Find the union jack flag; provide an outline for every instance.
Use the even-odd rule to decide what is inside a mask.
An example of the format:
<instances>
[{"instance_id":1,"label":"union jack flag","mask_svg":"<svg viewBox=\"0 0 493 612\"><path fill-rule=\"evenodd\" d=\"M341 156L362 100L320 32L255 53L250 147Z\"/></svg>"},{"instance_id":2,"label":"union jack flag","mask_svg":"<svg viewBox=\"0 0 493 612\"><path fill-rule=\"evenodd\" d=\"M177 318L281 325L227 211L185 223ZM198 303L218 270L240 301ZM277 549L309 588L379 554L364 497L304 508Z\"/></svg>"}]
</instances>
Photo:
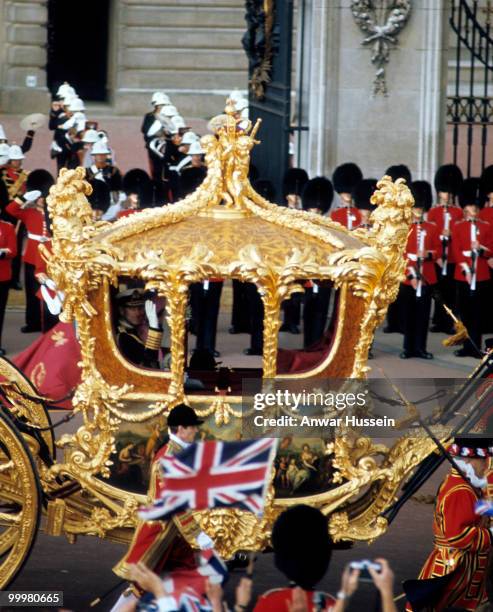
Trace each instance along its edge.
<instances>
[{"instance_id":1,"label":"union jack flag","mask_svg":"<svg viewBox=\"0 0 493 612\"><path fill-rule=\"evenodd\" d=\"M208 509L217 507L234 506L259 515L263 513L266 491L270 480L271 470L277 446L277 440L272 438L235 442L207 441L195 443L177 455L163 456L160 461L163 481L162 494L151 506L141 509L139 516L145 520L150 520L169 517L173 514L191 509Z\"/></svg>"},{"instance_id":2,"label":"union jack flag","mask_svg":"<svg viewBox=\"0 0 493 612\"><path fill-rule=\"evenodd\" d=\"M212 609L210 603L206 598L207 583L224 584L228 577L228 571L226 565L214 550L201 551L198 557L199 566L192 570L176 570L163 575L163 586L166 593L166 609L182 612L204 612Z\"/></svg>"}]
</instances>

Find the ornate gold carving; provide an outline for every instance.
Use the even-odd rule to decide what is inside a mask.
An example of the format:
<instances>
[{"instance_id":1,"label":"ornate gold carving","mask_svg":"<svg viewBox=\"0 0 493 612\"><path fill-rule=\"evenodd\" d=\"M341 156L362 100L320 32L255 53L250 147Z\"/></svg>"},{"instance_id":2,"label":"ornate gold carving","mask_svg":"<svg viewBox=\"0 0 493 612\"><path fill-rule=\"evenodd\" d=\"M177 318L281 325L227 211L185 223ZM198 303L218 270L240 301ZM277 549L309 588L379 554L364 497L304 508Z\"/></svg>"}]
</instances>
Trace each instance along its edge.
<instances>
[{"instance_id":1,"label":"ornate gold carving","mask_svg":"<svg viewBox=\"0 0 493 612\"><path fill-rule=\"evenodd\" d=\"M63 527L66 510L66 505L63 499L56 499L48 502L47 512L46 531L47 535L60 536L63 532Z\"/></svg>"},{"instance_id":2,"label":"ornate gold carving","mask_svg":"<svg viewBox=\"0 0 493 612\"><path fill-rule=\"evenodd\" d=\"M177 204L146 210L113 223L94 223L86 196L90 191L82 168L62 172L47 201L53 222L52 252L43 251L50 276L64 293L63 320L76 322L81 351L81 380L72 403L83 421L75 432L63 435L56 443L64 451L62 460L49 468L38 465L44 490L52 493L58 485L57 476L67 476L84 490L64 498L64 512L53 504L51 528L72 537L84 533L124 540L135 526L135 510L144 497L114 488L104 479L109 475L115 446L115 432L125 423L135 423L166 415L174 403L185 400L198 405L199 415L214 415L219 426L241 417L241 397L221 394L209 397L184 394L186 304L190 284L215 277L237 279L257 284L265 307L263 378L275 378L280 305L307 279L331 280L341 291L341 309L350 304L361 314L348 322L353 313L341 313L340 322L353 334L345 371L356 377L365 375L367 354L375 328L383 318L388 304L395 298L404 267L403 251L411 218L412 197L401 180L394 184L385 176L372 199L379 206L373 214L374 230L352 232L324 217L280 207L267 201L254 191L248 180L249 161L259 124L240 129L230 107L215 125L215 134L203 138L208 175L198 190ZM391 448L372 444L354 432L344 432L334 441L335 467L334 488L302 499L331 516L331 530L335 538L372 539L386 528L379 515L390 505L401 481L433 449L422 439L401 438ZM147 371L138 379L139 368L117 358L115 344L106 342L105 360L143 386L125 384L125 377L111 379L111 366L99 372L96 342L111 333L109 288L121 276L134 276L166 299L166 314L171 332L171 371L167 373ZM233 509L197 513L200 524L215 540L218 550L227 557L240 549L261 550L267 545L273 520L286 507L300 502L300 498L274 499L272 488L263 519ZM36 392L14 376L14 383L4 383L13 413L41 427L47 421L36 404ZM14 498L21 491L10 467L11 457L0 457L0 488ZM330 359L344 350L345 335L338 329L330 354L323 365L300 377L326 374ZM127 399L147 401L145 385L153 383L153 405L132 412L122 402ZM13 546L10 528L0 544L0 552ZM11 371L0 361L0 372L9 381ZM22 524L13 515L10 522L21 530ZM33 399L25 399L18 389L25 390ZM370 487L372 496L363 497Z\"/></svg>"},{"instance_id":3,"label":"ornate gold carving","mask_svg":"<svg viewBox=\"0 0 493 612\"><path fill-rule=\"evenodd\" d=\"M0 505L2 509L0 517L0 588L4 588L14 577L28 555L32 547L38 526L40 509L39 482L36 475L34 463L26 446L22 443L21 434L0 414L0 439L2 443L0 450Z\"/></svg>"},{"instance_id":4,"label":"ornate gold carving","mask_svg":"<svg viewBox=\"0 0 493 612\"><path fill-rule=\"evenodd\" d=\"M410 191L403 179L398 179L394 184L389 176L384 176L377 184L378 189L371 198L372 203L378 207L372 213L370 219L373 224L370 232L364 232L370 246L386 259L386 265L381 267L375 279L365 316L361 323L361 338L356 347L355 362L352 373L352 377L360 377L368 371L366 364L368 354L376 327L384 320L389 304L395 301L399 289L399 285L404 276L405 264L404 252L411 221L411 211L414 201ZM363 232L356 229L355 234L363 237Z\"/></svg>"}]
</instances>

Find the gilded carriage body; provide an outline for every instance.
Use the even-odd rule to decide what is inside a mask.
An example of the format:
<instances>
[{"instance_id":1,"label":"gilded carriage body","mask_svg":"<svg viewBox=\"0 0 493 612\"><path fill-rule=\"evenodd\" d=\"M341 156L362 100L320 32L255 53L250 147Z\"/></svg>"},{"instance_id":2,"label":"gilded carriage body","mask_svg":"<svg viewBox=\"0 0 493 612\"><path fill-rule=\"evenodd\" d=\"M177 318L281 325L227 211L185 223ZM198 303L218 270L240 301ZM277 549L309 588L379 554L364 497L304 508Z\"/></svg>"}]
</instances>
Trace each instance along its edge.
<instances>
[{"instance_id":1,"label":"gilded carriage body","mask_svg":"<svg viewBox=\"0 0 493 612\"><path fill-rule=\"evenodd\" d=\"M232 371L230 392L217 393L213 379L205 392L186 392L186 314L189 284L215 278L234 279L257 285L264 307L262 369L254 374L265 380L288 379L360 378L366 375L368 353L376 326L383 320L388 306L396 296L404 265L403 252L411 219L412 196L403 182L382 178L374 195L373 229L350 232L338 224L314 214L279 207L258 196L248 181L249 162L257 128L240 126L229 107L216 123L216 133L202 138L208 172L203 184L192 194L176 204L146 210L111 224L93 221L83 169L63 170L47 201L54 231L51 252L46 251L48 273L64 296L62 319L76 324L82 355L82 379L72 400L80 425L55 441L43 398L38 396L33 386L3 360L1 373L10 380L3 385L5 409L0 424L6 443L0 463L0 492L12 510L0 515L4 530L0 537L0 549L5 557L0 585L5 585L15 575L27 555L38 525L41 499L46 501L47 531L74 539L79 535L94 535L128 543L135 525L138 505L146 501L145 490L129 490L123 477L115 481L114 467L124 450L119 441L128 428L147 428L150 433L165 429L166 415L172 406L185 400L214 424L215 435L241 419L241 378L249 374ZM392 502L404 478L434 449L431 440L402 437L390 447L345 432L331 441L332 485L321 492L294 498L277 496L273 487L263 519L238 510L226 509L196 513L202 528L214 538L219 551L228 558L239 550L261 550L267 546L272 521L283 508L302 499L321 508L330 518L329 527L335 540L372 540L385 531L388 522L380 515ZM165 299L166 317L170 332L170 366L168 371L147 369L132 364L119 352L115 341L111 295L122 278L136 280ZM281 374L278 367L278 338L281 303L309 280L331 281L338 291L337 317L331 340L316 356Z\"/></svg>"}]
</instances>

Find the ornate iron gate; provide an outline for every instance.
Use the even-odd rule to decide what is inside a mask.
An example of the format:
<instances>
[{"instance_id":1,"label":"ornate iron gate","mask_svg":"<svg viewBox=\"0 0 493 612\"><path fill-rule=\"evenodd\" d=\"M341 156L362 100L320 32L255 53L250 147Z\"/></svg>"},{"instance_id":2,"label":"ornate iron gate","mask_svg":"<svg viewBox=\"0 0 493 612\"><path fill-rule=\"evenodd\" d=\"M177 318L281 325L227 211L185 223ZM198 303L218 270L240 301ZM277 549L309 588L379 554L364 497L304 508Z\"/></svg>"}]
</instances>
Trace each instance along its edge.
<instances>
[{"instance_id":1,"label":"ornate iron gate","mask_svg":"<svg viewBox=\"0 0 493 612\"><path fill-rule=\"evenodd\" d=\"M264 146L253 149L252 161L258 169L260 177L271 181L275 187L278 202L282 196L281 191L283 174L288 166L289 152L292 51L293 0L246 0L246 11L247 31L243 38L243 44L249 60L249 97L250 119L254 122L259 118L263 119L259 136Z\"/></svg>"},{"instance_id":2,"label":"ornate iron gate","mask_svg":"<svg viewBox=\"0 0 493 612\"><path fill-rule=\"evenodd\" d=\"M447 110L447 123L452 126L453 161L458 164L460 148L466 147L466 164L464 169L469 177L472 173L474 149L480 146L480 170L493 161L491 152L488 159L488 142L491 137L491 127L493 123L493 98L490 94L493 84L493 42L490 23L493 16L492 3L488 1L485 7L480 7L477 0L451 0L450 24L457 40L455 75L455 94L448 97ZM489 150L493 150L491 144Z\"/></svg>"}]
</instances>

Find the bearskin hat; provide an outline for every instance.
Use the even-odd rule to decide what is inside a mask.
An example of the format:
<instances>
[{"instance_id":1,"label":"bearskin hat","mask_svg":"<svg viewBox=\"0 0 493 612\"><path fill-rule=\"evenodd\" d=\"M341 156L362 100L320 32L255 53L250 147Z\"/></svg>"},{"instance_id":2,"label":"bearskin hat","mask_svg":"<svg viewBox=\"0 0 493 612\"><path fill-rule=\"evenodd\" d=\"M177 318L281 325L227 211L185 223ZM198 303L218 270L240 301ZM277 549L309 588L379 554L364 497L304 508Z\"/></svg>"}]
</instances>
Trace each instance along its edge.
<instances>
[{"instance_id":1,"label":"bearskin hat","mask_svg":"<svg viewBox=\"0 0 493 612\"><path fill-rule=\"evenodd\" d=\"M363 175L361 169L355 163L349 162L338 166L334 171L332 178L335 191L340 194L343 193L352 193L353 190L357 183L363 179Z\"/></svg>"},{"instance_id":2,"label":"bearskin hat","mask_svg":"<svg viewBox=\"0 0 493 612\"><path fill-rule=\"evenodd\" d=\"M93 209L102 211L104 213L109 208L111 200L110 194L110 190L107 184L103 181L96 179L90 181L93 190L90 196L87 197Z\"/></svg>"},{"instance_id":3,"label":"bearskin hat","mask_svg":"<svg viewBox=\"0 0 493 612\"><path fill-rule=\"evenodd\" d=\"M486 200L487 195L493 192L493 164L484 169L481 175L480 180L480 186L481 192L484 196Z\"/></svg>"},{"instance_id":4,"label":"bearskin hat","mask_svg":"<svg viewBox=\"0 0 493 612\"><path fill-rule=\"evenodd\" d=\"M375 206L371 203L370 199L377 188L377 179L371 178L362 180L354 187L352 194L352 198L357 208L363 210L374 210Z\"/></svg>"},{"instance_id":5,"label":"bearskin hat","mask_svg":"<svg viewBox=\"0 0 493 612\"><path fill-rule=\"evenodd\" d=\"M459 203L462 208L469 205L476 205L481 207L483 203L480 198L480 182L479 178L475 177L471 177L464 180L461 187L459 194Z\"/></svg>"},{"instance_id":6,"label":"bearskin hat","mask_svg":"<svg viewBox=\"0 0 493 612\"><path fill-rule=\"evenodd\" d=\"M415 181L410 184L411 192L415 201L414 204L415 207L424 209L424 211L428 211L432 207L433 198L432 189L430 183L426 181Z\"/></svg>"},{"instance_id":7,"label":"bearskin hat","mask_svg":"<svg viewBox=\"0 0 493 612\"><path fill-rule=\"evenodd\" d=\"M296 195L301 196L303 189L305 185L309 180L307 172L301 168L289 168L286 172L283 179L283 197L286 198L286 196L292 194Z\"/></svg>"},{"instance_id":8,"label":"bearskin hat","mask_svg":"<svg viewBox=\"0 0 493 612\"><path fill-rule=\"evenodd\" d=\"M122 182L123 191L128 195L132 193L139 196L140 207L145 208L152 204L153 193L151 180L148 174L144 170L137 168L130 170L124 175Z\"/></svg>"},{"instance_id":9,"label":"bearskin hat","mask_svg":"<svg viewBox=\"0 0 493 612\"><path fill-rule=\"evenodd\" d=\"M396 165L392 165L385 170L385 175L390 176L394 182L400 178L405 179L407 186L412 182L412 177L411 173L409 169L406 165L402 164L398 164Z\"/></svg>"},{"instance_id":10,"label":"bearskin hat","mask_svg":"<svg viewBox=\"0 0 493 612\"><path fill-rule=\"evenodd\" d=\"M302 205L304 210L319 209L322 213L326 213L329 209L333 200L334 190L331 181L325 177L315 177L307 182L302 193Z\"/></svg>"},{"instance_id":11,"label":"bearskin hat","mask_svg":"<svg viewBox=\"0 0 493 612\"><path fill-rule=\"evenodd\" d=\"M314 586L322 579L327 570L330 561L332 550L332 544L328 534L327 519L318 509L305 505L296 505L283 512L274 523L272 533L272 541L275 565L288 579L305 590L313 590Z\"/></svg>"},{"instance_id":12,"label":"bearskin hat","mask_svg":"<svg viewBox=\"0 0 493 612\"><path fill-rule=\"evenodd\" d=\"M194 192L198 188L205 178L207 174L207 167L190 167L183 170L180 176L179 188L180 194L182 198Z\"/></svg>"},{"instance_id":13,"label":"bearskin hat","mask_svg":"<svg viewBox=\"0 0 493 612\"><path fill-rule=\"evenodd\" d=\"M447 164L439 167L434 178L434 182L435 190L438 192L450 193L454 195L458 195L463 181L463 176L459 167L454 164Z\"/></svg>"},{"instance_id":14,"label":"bearskin hat","mask_svg":"<svg viewBox=\"0 0 493 612\"><path fill-rule=\"evenodd\" d=\"M271 202L275 200L276 193L272 182L266 179L257 179L253 184L254 190L265 199Z\"/></svg>"},{"instance_id":15,"label":"bearskin hat","mask_svg":"<svg viewBox=\"0 0 493 612\"><path fill-rule=\"evenodd\" d=\"M148 174L142 169L138 168L134 168L126 173L123 178L123 189L127 195L131 193L138 193L142 186L148 184L151 180Z\"/></svg>"},{"instance_id":16,"label":"bearskin hat","mask_svg":"<svg viewBox=\"0 0 493 612\"><path fill-rule=\"evenodd\" d=\"M37 169L29 173L26 183L26 191L37 190L41 191L43 198L47 196L51 187L55 182L53 177L49 171L42 169Z\"/></svg>"}]
</instances>

